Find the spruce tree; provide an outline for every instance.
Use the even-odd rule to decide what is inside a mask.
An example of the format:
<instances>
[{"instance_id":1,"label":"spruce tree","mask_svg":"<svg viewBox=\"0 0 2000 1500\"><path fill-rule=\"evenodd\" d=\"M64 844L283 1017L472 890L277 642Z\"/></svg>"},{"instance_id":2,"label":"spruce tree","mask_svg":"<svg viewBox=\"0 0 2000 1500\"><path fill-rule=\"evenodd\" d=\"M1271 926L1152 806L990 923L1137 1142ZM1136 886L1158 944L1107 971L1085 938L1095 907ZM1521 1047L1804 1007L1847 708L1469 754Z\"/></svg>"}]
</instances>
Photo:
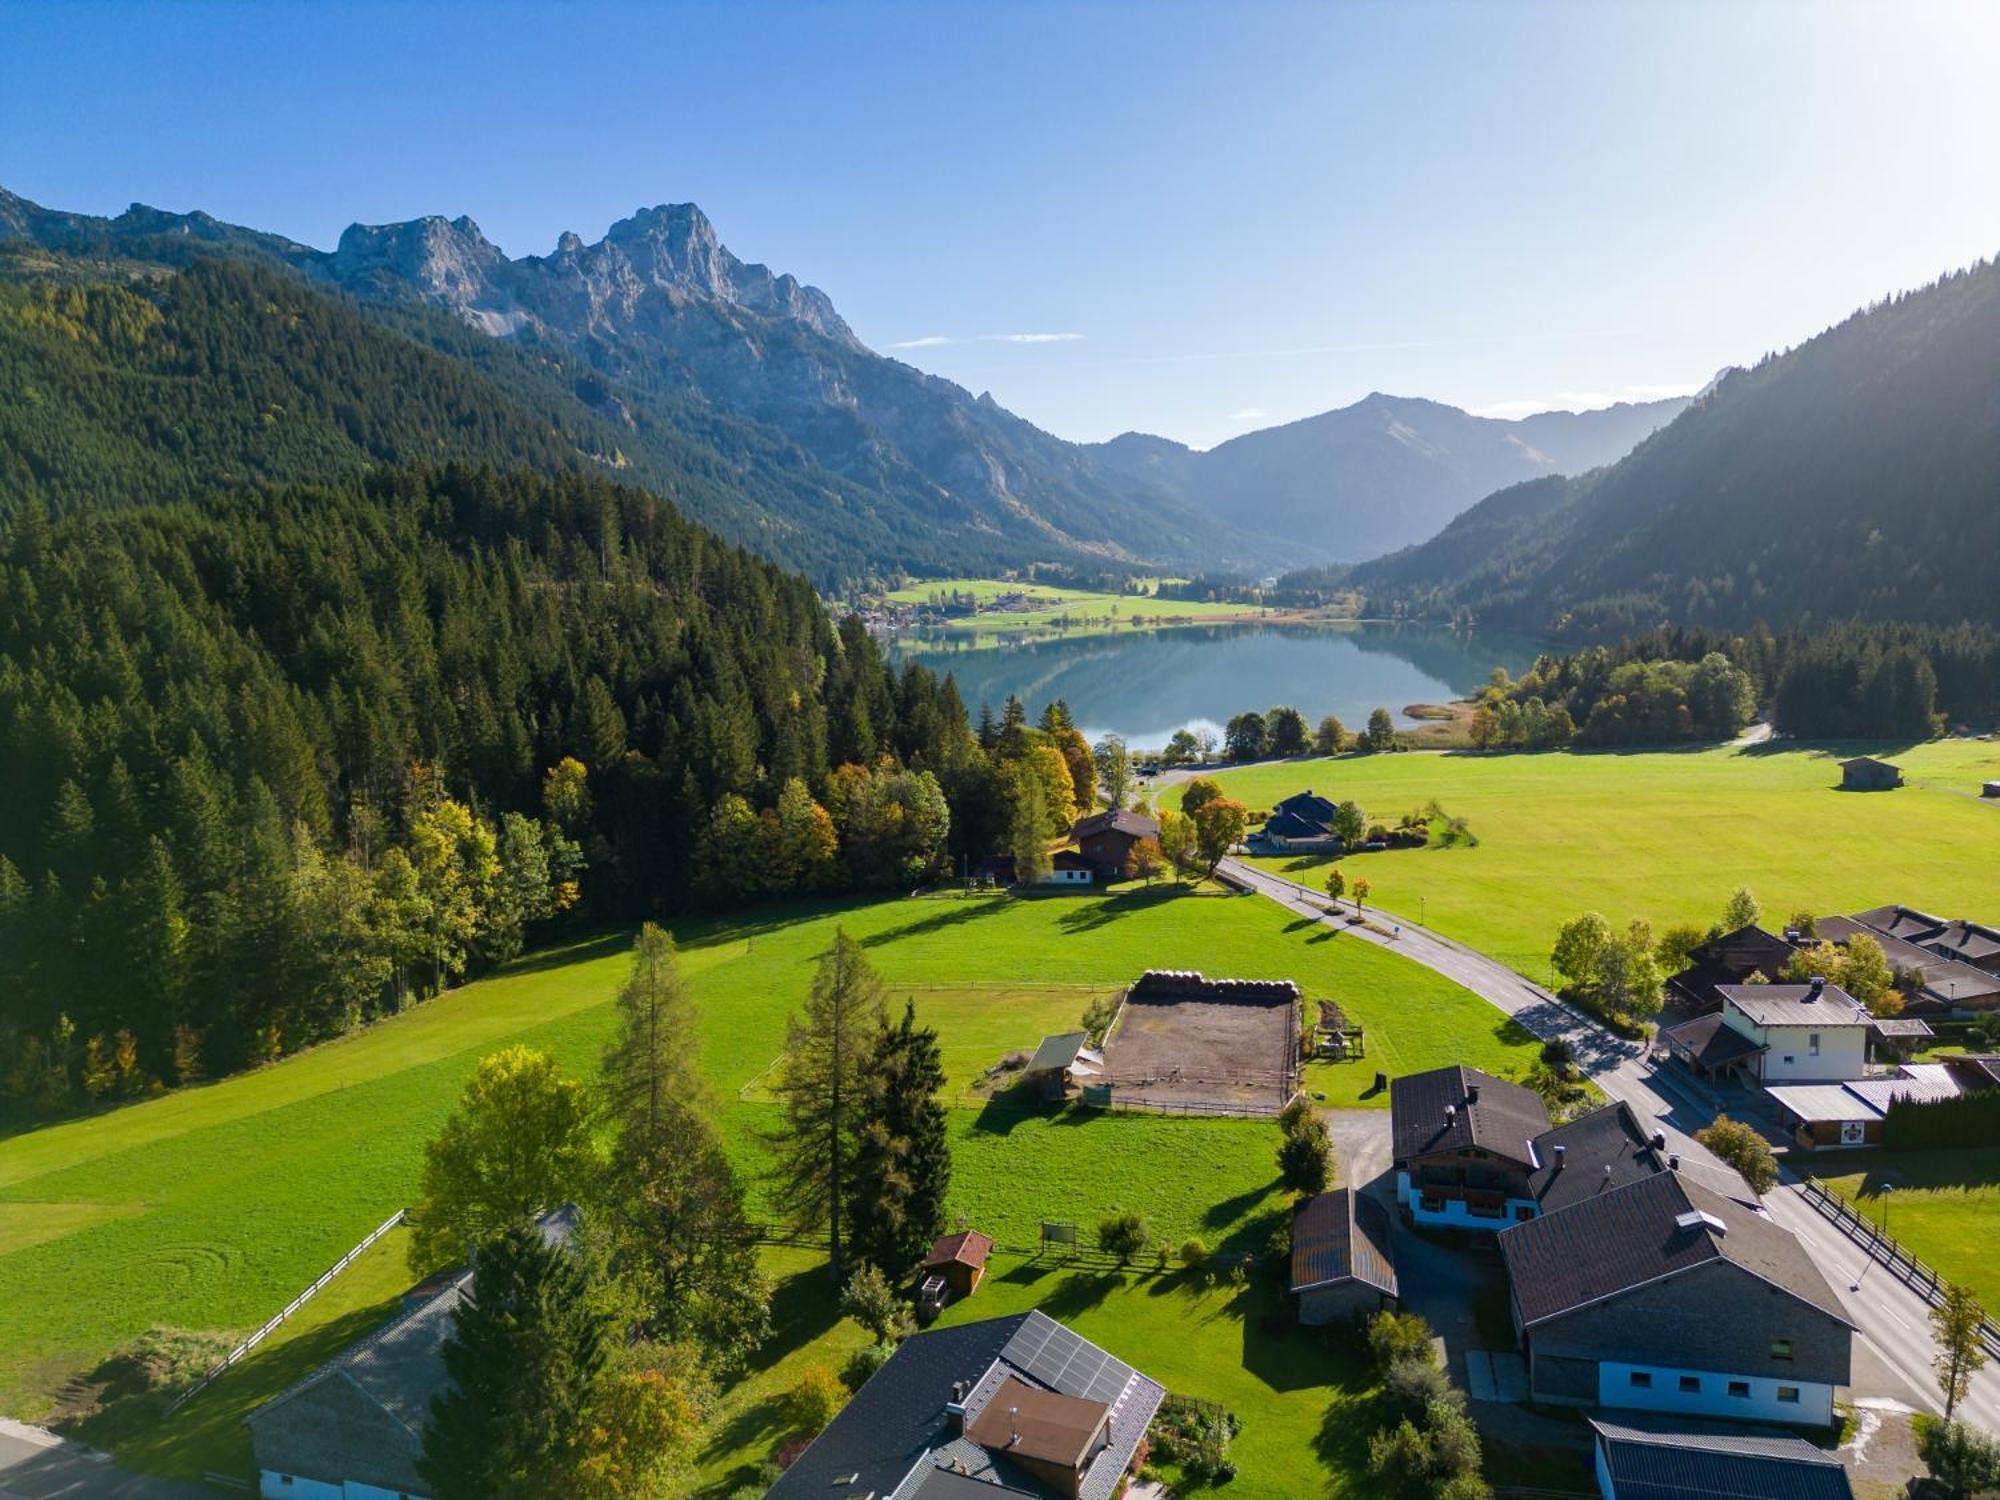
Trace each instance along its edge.
<instances>
[{"instance_id":1,"label":"spruce tree","mask_svg":"<svg viewBox=\"0 0 2000 1500\"><path fill-rule=\"evenodd\" d=\"M433 1399L418 1466L437 1500L485 1500L504 1495L576 1494L575 1469L587 1453L589 1401L605 1360L606 1318L592 1306L586 1276L567 1248L549 1244L536 1227L518 1224L484 1249L478 1257L473 1295L461 1299L453 1310L453 1330L441 1353L452 1387Z\"/></svg>"},{"instance_id":2,"label":"spruce tree","mask_svg":"<svg viewBox=\"0 0 2000 1500\"><path fill-rule=\"evenodd\" d=\"M906 1273L944 1228L951 1167L945 1111L938 1098L945 1078L935 1029L916 1026L913 1002L908 1002L899 1024L884 1027L876 1038L866 1076L866 1094L851 1187L851 1242L856 1256L894 1279Z\"/></svg>"}]
</instances>

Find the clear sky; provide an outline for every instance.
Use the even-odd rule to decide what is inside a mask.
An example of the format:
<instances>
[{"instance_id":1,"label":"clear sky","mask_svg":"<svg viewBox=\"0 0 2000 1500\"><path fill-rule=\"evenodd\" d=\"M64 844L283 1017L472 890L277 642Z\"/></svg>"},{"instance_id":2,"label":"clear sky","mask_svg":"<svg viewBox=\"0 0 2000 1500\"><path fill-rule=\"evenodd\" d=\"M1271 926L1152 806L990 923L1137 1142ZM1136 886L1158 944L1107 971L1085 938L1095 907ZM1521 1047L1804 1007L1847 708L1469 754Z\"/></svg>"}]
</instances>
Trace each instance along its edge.
<instances>
[{"instance_id":1,"label":"clear sky","mask_svg":"<svg viewBox=\"0 0 2000 1500\"><path fill-rule=\"evenodd\" d=\"M1136 427L1204 445L1386 390L1503 414L1693 389L1719 368L1801 340L1865 302L2000 250L2000 4L1616 3L886 5L110 4L0 0L0 184L50 206L113 214L133 201L210 213L329 247L346 223L468 212L509 254L546 253L564 228L591 238L642 203L698 201L734 251L822 286L868 344L983 391L1058 434L1092 440Z\"/></svg>"}]
</instances>

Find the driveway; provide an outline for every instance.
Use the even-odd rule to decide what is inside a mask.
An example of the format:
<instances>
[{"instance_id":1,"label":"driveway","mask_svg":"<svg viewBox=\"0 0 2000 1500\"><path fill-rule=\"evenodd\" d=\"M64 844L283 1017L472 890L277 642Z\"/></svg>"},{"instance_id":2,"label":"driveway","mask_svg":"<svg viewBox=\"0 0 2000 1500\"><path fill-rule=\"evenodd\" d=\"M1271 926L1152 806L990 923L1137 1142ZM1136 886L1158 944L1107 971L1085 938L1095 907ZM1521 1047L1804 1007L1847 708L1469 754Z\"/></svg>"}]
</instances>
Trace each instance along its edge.
<instances>
[{"instance_id":1,"label":"driveway","mask_svg":"<svg viewBox=\"0 0 2000 1500\"><path fill-rule=\"evenodd\" d=\"M36 1428L0 1418L0 1500L215 1500L216 1491L119 1469L104 1454Z\"/></svg>"}]
</instances>

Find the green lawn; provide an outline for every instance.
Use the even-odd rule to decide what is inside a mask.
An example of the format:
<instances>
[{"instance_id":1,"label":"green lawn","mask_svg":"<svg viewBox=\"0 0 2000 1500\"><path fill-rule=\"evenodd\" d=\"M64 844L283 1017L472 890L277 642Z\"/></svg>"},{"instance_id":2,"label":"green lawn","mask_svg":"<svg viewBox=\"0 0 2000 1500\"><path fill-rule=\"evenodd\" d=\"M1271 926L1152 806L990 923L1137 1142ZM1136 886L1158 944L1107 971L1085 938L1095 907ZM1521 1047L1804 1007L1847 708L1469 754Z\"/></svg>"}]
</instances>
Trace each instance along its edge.
<instances>
[{"instance_id":1,"label":"green lawn","mask_svg":"<svg viewBox=\"0 0 2000 1500\"><path fill-rule=\"evenodd\" d=\"M2000 920L2000 867L1990 855L2000 835L2000 805L1977 796L1981 781L2000 777L2000 742L1957 740L1888 749L1910 784L1888 793L1843 793L1835 760L1859 747L1524 754L1415 753L1301 761L1220 773L1228 792L1258 811L1301 789L1358 802L1372 821L1391 822L1433 799L1470 822L1478 847L1414 849L1350 856L1341 863L1350 880L1365 875L1373 888L1369 903L1430 926L1500 958L1531 977L1543 977L1555 929L1576 912L1594 908L1616 921L1645 915L1658 927L1678 921L1713 922L1735 886L1749 885L1773 922L1802 907L1832 915L1896 901L1953 916ZM1279 856L1259 862L1317 886L1323 879L1326 859Z\"/></svg>"},{"instance_id":2,"label":"green lawn","mask_svg":"<svg viewBox=\"0 0 2000 1500\"><path fill-rule=\"evenodd\" d=\"M1032 1244L1040 1219L1067 1218L1087 1226L1114 1209L1140 1209L1168 1242L1198 1233L1213 1246L1251 1244L1275 1204L1275 1127L1258 1122L1085 1112L1048 1116L983 1105L965 1090L987 1063L1076 1021L1088 996L1120 987L1146 966L1201 968L1213 974L1297 978L1310 995L1336 998L1370 1033L1368 1063L1314 1066L1310 1083L1340 1103L1358 1102L1376 1067L1417 1068L1459 1060L1518 1074L1533 1054L1525 1039L1476 997L1377 948L1340 938L1261 899L1162 888L1096 896L957 896L770 909L683 930L684 957L703 1013L702 1048L730 1148L747 1171L761 1166L774 1110L759 1084L836 924L865 944L898 1005L907 994L942 1033L955 1097L953 1212L1011 1244ZM513 1040L545 1048L578 1072L591 1069L610 1031L629 938L619 933L538 956L376 1027L253 1074L0 1141L0 1412L45 1416L64 1381L153 1324L227 1330L253 1327L415 1191L421 1150L479 1057ZM179 1475L245 1467L241 1428L202 1414L218 1391L246 1409L322 1355L377 1319L403 1280L395 1257L376 1252L369 1277L339 1283L277 1349L253 1357L162 1431L118 1447L135 1462Z\"/></svg>"},{"instance_id":3,"label":"green lawn","mask_svg":"<svg viewBox=\"0 0 2000 1500\"><path fill-rule=\"evenodd\" d=\"M1050 635L1077 636L1110 633L1140 621L1143 627L1268 617L1271 612L1249 604L1165 599L987 579L969 579L920 583L884 596L893 603L925 604L937 593L970 593L984 604L1002 595L1020 592L1034 607L1023 610L1011 609L950 618L945 627L956 636L970 637L974 646L995 645L1002 635Z\"/></svg>"},{"instance_id":4,"label":"green lawn","mask_svg":"<svg viewBox=\"0 0 2000 1500\"><path fill-rule=\"evenodd\" d=\"M1946 1151L1854 1153L1819 1170L1841 1174L1821 1179L1878 1223L1885 1221L1890 1236L1945 1277L1974 1287L1991 1314L2000 1314L2000 1267L1992 1253L1993 1231L2000 1222L2000 1147L1971 1147Z\"/></svg>"}]
</instances>

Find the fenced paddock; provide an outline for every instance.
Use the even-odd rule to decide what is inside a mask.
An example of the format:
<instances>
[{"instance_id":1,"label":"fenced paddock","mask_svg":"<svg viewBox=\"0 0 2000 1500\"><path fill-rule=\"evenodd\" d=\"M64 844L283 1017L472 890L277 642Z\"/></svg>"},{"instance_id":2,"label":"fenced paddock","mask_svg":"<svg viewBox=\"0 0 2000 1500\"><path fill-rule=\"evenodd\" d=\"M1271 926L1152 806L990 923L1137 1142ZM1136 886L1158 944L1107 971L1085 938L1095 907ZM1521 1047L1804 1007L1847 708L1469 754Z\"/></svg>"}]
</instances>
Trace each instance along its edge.
<instances>
[{"instance_id":1,"label":"fenced paddock","mask_svg":"<svg viewBox=\"0 0 2000 1500\"><path fill-rule=\"evenodd\" d=\"M1180 1112L1268 1114L1282 1108L1297 1088L1300 1002L1296 987L1207 981L1196 975L1183 985L1150 974L1128 993L1116 1024L1105 1045L1105 1084L1113 1107L1140 1107Z\"/></svg>"}]
</instances>

